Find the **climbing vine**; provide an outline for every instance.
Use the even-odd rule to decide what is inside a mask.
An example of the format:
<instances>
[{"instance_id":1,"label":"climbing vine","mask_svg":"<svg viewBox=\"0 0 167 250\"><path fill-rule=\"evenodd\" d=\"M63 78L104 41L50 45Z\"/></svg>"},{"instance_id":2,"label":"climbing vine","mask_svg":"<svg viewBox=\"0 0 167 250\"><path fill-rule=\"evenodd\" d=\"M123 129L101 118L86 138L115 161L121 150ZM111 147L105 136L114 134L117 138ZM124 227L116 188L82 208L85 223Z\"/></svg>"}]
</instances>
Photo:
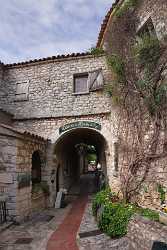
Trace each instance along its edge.
<instances>
[{"instance_id":1,"label":"climbing vine","mask_svg":"<svg viewBox=\"0 0 167 250\"><path fill-rule=\"evenodd\" d=\"M167 69L167 44L158 40L155 34L142 33L139 37L136 33L135 25L137 21L134 14L138 1L126 0L124 4L116 9L107 39L108 48L106 46L107 56L107 62L112 74L112 78L110 83L107 87L107 91L111 95L112 99L120 109L120 116L118 124L118 136L120 140L121 154L120 158L121 164L120 175L122 191L125 200L130 200L139 193L142 186L147 177L150 170L156 161L167 156L167 121L166 117L167 107L167 80L164 73Z\"/></svg>"}]
</instances>

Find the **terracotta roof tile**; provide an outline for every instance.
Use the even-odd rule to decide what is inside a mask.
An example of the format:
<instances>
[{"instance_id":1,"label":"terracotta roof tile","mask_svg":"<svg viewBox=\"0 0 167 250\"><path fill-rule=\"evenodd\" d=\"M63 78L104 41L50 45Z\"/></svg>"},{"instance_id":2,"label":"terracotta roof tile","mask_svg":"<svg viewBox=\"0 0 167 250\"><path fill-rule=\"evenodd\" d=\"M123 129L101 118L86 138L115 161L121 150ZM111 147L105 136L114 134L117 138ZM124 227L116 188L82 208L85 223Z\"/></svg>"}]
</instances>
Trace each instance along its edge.
<instances>
[{"instance_id":1,"label":"terracotta roof tile","mask_svg":"<svg viewBox=\"0 0 167 250\"><path fill-rule=\"evenodd\" d=\"M5 64L5 66L9 67L11 66L24 65L38 62L42 62L46 61L55 60L63 59L74 58L88 56L90 56L93 55L89 52L85 52L83 53L75 53L63 55L60 55L49 57L37 59L35 59L23 62L13 63L9 64Z\"/></svg>"},{"instance_id":2,"label":"terracotta roof tile","mask_svg":"<svg viewBox=\"0 0 167 250\"><path fill-rule=\"evenodd\" d=\"M48 139L45 139L45 138L34 134L26 131L24 131L20 129L18 129L12 126L1 123L0 122L0 127L2 127L12 131L19 134L31 137L32 138L36 138L34 139L45 141L46 141L47 143Z\"/></svg>"},{"instance_id":3,"label":"terracotta roof tile","mask_svg":"<svg viewBox=\"0 0 167 250\"><path fill-rule=\"evenodd\" d=\"M115 1L112 5L112 6L106 15L101 25L100 33L99 34L97 43L96 47L100 47L102 39L103 39L104 33L107 27L108 23L108 22L113 11L120 1L121 0L115 0Z\"/></svg>"}]
</instances>

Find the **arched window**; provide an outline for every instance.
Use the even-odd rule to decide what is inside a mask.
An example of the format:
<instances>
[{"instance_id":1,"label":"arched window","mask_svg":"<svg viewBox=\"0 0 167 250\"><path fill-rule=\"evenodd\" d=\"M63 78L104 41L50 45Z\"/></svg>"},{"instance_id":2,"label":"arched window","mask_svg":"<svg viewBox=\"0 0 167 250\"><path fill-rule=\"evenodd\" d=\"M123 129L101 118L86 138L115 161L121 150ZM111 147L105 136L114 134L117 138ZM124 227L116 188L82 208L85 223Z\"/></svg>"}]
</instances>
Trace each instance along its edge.
<instances>
[{"instance_id":1,"label":"arched window","mask_svg":"<svg viewBox=\"0 0 167 250\"><path fill-rule=\"evenodd\" d=\"M40 155L38 151L35 151L32 156L32 185L38 183L42 182L41 181L41 160Z\"/></svg>"}]
</instances>

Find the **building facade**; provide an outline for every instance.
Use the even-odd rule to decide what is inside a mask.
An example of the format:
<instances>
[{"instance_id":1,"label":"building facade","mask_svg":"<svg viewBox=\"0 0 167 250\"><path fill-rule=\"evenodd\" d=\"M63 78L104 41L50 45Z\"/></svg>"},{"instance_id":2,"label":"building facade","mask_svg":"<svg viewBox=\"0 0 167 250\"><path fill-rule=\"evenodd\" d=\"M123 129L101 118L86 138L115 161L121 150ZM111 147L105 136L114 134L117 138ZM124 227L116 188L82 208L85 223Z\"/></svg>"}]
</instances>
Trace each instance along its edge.
<instances>
[{"instance_id":1,"label":"building facade","mask_svg":"<svg viewBox=\"0 0 167 250\"><path fill-rule=\"evenodd\" d=\"M0 69L0 106L1 110L0 115L0 180L1 196L5 197L10 217L20 220L30 215L34 210L46 206L53 206L55 201L57 192L61 188L69 189L77 180L78 176L78 161L79 157L76 149L76 145L83 144L92 145L96 148L98 161L101 165L104 173L109 184L114 187L114 191L119 191L120 185L118 170L119 160L117 148L118 136L118 117L117 108L112 104L111 97L105 92L105 86L110 80L111 73L107 65L105 55L94 56L90 53L83 53L64 56L60 56L25 62L5 65L1 62ZM136 32L146 25L148 20L151 20L159 40L167 33L167 5L166 1L143 0L133 13L137 17ZM102 47L106 50L110 50L110 26L115 8L120 6L126 2L126 1L116 1L106 16L102 25L98 40L97 47ZM40 193L36 196L33 196L32 185L34 180L37 184L42 181L49 186L49 197ZM164 182L165 171L164 169L162 175Z\"/></svg>"}]
</instances>

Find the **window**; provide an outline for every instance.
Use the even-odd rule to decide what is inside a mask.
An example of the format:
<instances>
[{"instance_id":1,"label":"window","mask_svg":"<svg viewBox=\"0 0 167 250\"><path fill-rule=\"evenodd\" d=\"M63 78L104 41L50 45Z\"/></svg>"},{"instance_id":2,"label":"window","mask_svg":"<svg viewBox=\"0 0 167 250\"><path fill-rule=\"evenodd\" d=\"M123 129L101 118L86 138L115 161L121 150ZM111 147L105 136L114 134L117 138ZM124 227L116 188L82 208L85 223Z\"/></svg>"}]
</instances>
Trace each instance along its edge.
<instances>
[{"instance_id":1,"label":"window","mask_svg":"<svg viewBox=\"0 0 167 250\"><path fill-rule=\"evenodd\" d=\"M78 94L87 93L90 91L94 91L103 88L104 84L104 81L102 71L101 69L87 73L83 74L78 74L74 75L74 93Z\"/></svg>"},{"instance_id":2,"label":"window","mask_svg":"<svg viewBox=\"0 0 167 250\"><path fill-rule=\"evenodd\" d=\"M143 26L138 30L137 35L139 37L143 37L141 36L145 35L151 36L152 35L157 37L155 29L151 18L150 18L143 24L145 25L141 25Z\"/></svg>"},{"instance_id":3,"label":"window","mask_svg":"<svg viewBox=\"0 0 167 250\"><path fill-rule=\"evenodd\" d=\"M28 100L29 88L29 82L24 82L20 83L17 83L16 88L16 101L23 101Z\"/></svg>"},{"instance_id":4,"label":"window","mask_svg":"<svg viewBox=\"0 0 167 250\"><path fill-rule=\"evenodd\" d=\"M74 93L80 94L78 93L84 93L88 92L88 74L80 74L82 75L78 75L74 76Z\"/></svg>"}]
</instances>

